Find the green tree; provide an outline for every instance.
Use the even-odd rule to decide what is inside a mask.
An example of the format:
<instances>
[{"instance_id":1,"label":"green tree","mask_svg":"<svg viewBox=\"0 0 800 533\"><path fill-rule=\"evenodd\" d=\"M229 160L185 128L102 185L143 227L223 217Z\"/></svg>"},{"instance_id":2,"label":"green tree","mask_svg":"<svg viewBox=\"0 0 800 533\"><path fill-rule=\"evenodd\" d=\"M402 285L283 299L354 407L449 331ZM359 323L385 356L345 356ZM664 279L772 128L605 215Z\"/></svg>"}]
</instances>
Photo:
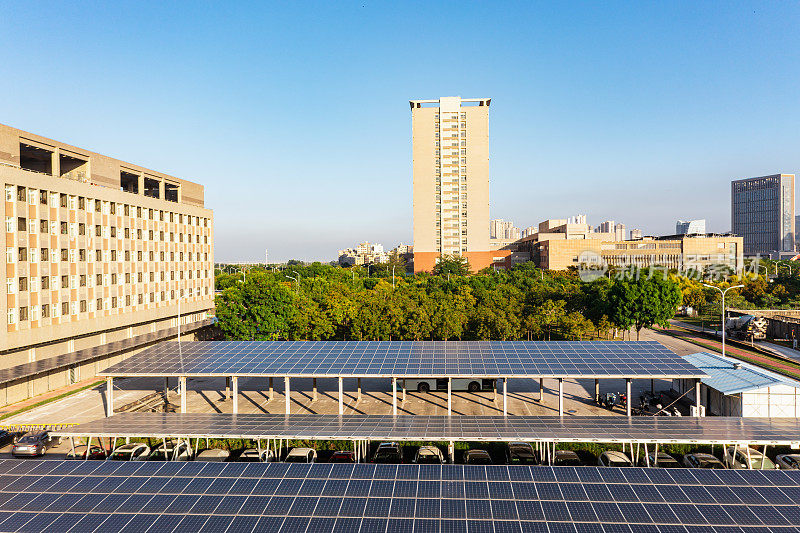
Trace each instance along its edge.
<instances>
[{"instance_id":1,"label":"green tree","mask_svg":"<svg viewBox=\"0 0 800 533\"><path fill-rule=\"evenodd\" d=\"M442 255L439 259L438 263L434 266L432 273L435 275L448 277L448 275L455 276L466 276L470 274L471 268L467 258L463 256L449 255Z\"/></svg>"},{"instance_id":2,"label":"green tree","mask_svg":"<svg viewBox=\"0 0 800 533\"><path fill-rule=\"evenodd\" d=\"M610 312L610 319L621 328L626 329L635 328L637 333L637 341L640 337L640 332L643 327L652 327L655 323L667 328L669 319L674 316L676 308L681 302L681 293L677 284L661 271L652 272L645 269L632 279L626 277L614 280L608 294L608 300Z\"/></svg>"}]
</instances>

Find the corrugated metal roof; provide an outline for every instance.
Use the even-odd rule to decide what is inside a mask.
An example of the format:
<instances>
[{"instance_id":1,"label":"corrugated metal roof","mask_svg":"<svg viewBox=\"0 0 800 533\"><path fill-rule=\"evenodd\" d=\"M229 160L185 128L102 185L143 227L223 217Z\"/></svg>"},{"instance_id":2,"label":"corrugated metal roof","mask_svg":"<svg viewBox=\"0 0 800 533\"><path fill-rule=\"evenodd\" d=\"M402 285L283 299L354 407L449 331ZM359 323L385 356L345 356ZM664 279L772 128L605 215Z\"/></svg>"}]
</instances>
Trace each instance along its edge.
<instances>
[{"instance_id":1,"label":"corrugated metal roof","mask_svg":"<svg viewBox=\"0 0 800 533\"><path fill-rule=\"evenodd\" d=\"M683 356L686 361L700 369L709 376L701 379L704 384L725 394L735 394L750 391L781 384L793 387L800 388L800 382L791 379L747 363L734 359L704 352L700 352ZM735 368L735 364L740 366Z\"/></svg>"}]
</instances>

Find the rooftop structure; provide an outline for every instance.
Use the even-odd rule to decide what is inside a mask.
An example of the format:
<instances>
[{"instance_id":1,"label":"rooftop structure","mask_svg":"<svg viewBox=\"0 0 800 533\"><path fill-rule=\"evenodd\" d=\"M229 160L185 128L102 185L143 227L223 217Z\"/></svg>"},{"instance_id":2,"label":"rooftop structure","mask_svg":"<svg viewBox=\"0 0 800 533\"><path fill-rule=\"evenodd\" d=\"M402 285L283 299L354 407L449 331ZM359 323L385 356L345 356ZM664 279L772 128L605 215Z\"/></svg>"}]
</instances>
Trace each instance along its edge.
<instances>
[{"instance_id":1,"label":"rooftop structure","mask_svg":"<svg viewBox=\"0 0 800 533\"><path fill-rule=\"evenodd\" d=\"M695 234L706 234L706 219L697 219L688 221L678 220L676 223L676 234L680 235Z\"/></svg>"}]
</instances>

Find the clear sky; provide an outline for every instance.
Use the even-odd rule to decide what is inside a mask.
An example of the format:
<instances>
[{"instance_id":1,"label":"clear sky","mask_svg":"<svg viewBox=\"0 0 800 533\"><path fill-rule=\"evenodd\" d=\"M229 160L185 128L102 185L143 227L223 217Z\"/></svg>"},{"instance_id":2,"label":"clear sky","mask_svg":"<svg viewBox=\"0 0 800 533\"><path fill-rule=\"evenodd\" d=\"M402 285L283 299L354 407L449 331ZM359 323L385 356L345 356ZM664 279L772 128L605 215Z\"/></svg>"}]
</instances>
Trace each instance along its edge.
<instances>
[{"instance_id":1,"label":"clear sky","mask_svg":"<svg viewBox=\"0 0 800 533\"><path fill-rule=\"evenodd\" d=\"M672 233L677 218L707 218L710 232L730 229L730 179L800 170L800 5L796 2L583 2L480 2L323 2L317 3L173 2L41 3L27 1L0 4L0 122L204 184L207 206L215 210L216 260L261 260L267 247L272 259L335 259L336 251L364 240L381 242L388 248L412 241L410 100L451 96L490 97L491 214L525 227L544 219L586 213L592 225L611 218L651 234Z\"/></svg>"}]
</instances>

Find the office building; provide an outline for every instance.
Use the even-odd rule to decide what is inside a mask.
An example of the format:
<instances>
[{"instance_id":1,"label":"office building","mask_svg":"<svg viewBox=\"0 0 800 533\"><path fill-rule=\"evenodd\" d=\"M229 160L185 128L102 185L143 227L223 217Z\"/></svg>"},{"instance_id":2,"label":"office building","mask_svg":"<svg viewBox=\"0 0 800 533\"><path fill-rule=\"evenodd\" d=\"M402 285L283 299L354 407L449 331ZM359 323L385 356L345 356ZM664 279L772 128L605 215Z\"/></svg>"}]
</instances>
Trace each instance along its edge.
<instances>
[{"instance_id":1,"label":"office building","mask_svg":"<svg viewBox=\"0 0 800 533\"><path fill-rule=\"evenodd\" d=\"M0 356L0 374L4 376L0 404L6 404L86 379L137 350L177 334L179 307L183 333L196 332L212 323L207 314L214 306L213 212L205 208L203 186L0 124L0 182L4 184L5 200L2 204L6 233L6 298L1 298L6 322Z\"/></svg>"},{"instance_id":2,"label":"office building","mask_svg":"<svg viewBox=\"0 0 800 533\"><path fill-rule=\"evenodd\" d=\"M774 258L794 255L795 247L795 176L791 174L776 174L768 176L736 180L731 182L731 216L732 232L744 239L744 255L768 255Z\"/></svg>"},{"instance_id":3,"label":"office building","mask_svg":"<svg viewBox=\"0 0 800 533\"><path fill-rule=\"evenodd\" d=\"M706 234L706 219L697 219L688 221L680 220L676 221L676 235L697 234Z\"/></svg>"},{"instance_id":4,"label":"office building","mask_svg":"<svg viewBox=\"0 0 800 533\"><path fill-rule=\"evenodd\" d=\"M643 234L641 229L631 229L630 232L630 240L642 239Z\"/></svg>"},{"instance_id":5,"label":"office building","mask_svg":"<svg viewBox=\"0 0 800 533\"><path fill-rule=\"evenodd\" d=\"M475 271L490 265L493 257L489 244L489 179L488 112L491 99L464 99L457 97L444 97L437 100L411 100L412 130L414 270L418 272L431 270L442 255L458 255L466 257Z\"/></svg>"}]
</instances>

